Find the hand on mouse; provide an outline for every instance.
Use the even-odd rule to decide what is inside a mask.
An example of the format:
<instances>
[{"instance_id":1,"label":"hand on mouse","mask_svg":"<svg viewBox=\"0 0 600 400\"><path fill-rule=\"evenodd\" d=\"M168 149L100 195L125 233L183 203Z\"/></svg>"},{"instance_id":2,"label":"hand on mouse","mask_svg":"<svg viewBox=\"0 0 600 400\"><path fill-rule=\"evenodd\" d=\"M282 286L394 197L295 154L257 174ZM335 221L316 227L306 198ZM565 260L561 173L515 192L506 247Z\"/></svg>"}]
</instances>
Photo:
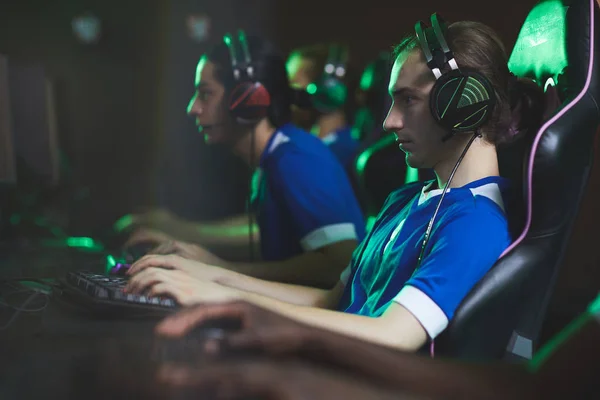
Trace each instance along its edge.
<instances>
[{"instance_id":1,"label":"hand on mouse","mask_svg":"<svg viewBox=\"0 0 600 400\"><path fill-rule=\"evenodd\" d=\"M149 253L150 254L164 255L173 254L180 256L187 259L198 261L212 265L224 266L228 263L204 248L198 245L181 241L173 240L162 243Z\"/></svg>"},{"instance_id":2,"label":"hand on mouse","mask_svg":"<svg viewBox=\"0 0 600 400\"><path fill-rule=\"evenodd\" d=\"M237 301L224 304L201 304L192 308L184 310L163 320L156 328L157 334L169 337L181 337L199 325L211 320L224 318L228 319L233 318L240 320L241 330L230 333L223 339L228 349L235 350L259 350L269 354L289 354L299 352L308 342L314 329L272 312L243 301ZM208 343L206 349L210 352L219 352L220 342Z\"/></svg>"},{"instance_id":3,"label":"hand on mouse","mask_svg":"<svg viewBox=\"0 0 600 400\"><path fill-rule=\"evenodd\" d=\"M181 271L196 279L207 281L219 282L219 280L229 275L234 273L218 266L209 265L198 261L188 259L175 254L165 255L155 255L151 254L143 257L131 265L126 274L133 276L149 268Z\"/></svg>"},{"instance_id":4,"label":"hand on mouse","mask_svg":"<svg viewBox=\"0 0 600 400\"><path fill-rule=\"evenodd\" d=\"M186 306L199 303L216 303L234 300L238 298L238 292L234 289L222 286L214 282L199 280L180 270L168 270L160 268L146 268L131 278L125 288L125 292L136 293L146 292L150 296L158 296L165 295L173 298L181 305Z\"/></svg>"},{"instance_id":5,"label":"hand on mouse","mask_svg":"<svg viewBox=\"0 0 600 400\"><path fill-rule=\"evenodd\" d=\"M288 360L242 360L213 362L208 365L198 368L193 368L171 365L162 365L157 374L157 381L173 388L194 388L194 392L199 394L208 393L214 394L219 399L235 399L253 397L269 400L294 400L311 399L316 400L343 399L347 400L370 399L389 400L408 399L396 391L371 384L353 375L320 366Z\"/></svg>"}]
</instances>

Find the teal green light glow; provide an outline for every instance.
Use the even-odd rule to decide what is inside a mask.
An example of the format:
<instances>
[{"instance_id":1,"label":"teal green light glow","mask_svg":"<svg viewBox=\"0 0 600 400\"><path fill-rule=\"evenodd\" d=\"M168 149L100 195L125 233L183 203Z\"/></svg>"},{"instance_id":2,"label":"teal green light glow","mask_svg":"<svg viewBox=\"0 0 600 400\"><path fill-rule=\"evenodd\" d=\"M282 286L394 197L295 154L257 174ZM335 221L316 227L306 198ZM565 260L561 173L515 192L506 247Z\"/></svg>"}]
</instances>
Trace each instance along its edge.
<instances>
[{"instance_id":1,"label":"teal green light glow","mask_svg":"<svg viewBox=\"0 0 600 400\"><path fill-rule=\"evenodd\" d=\"M42 239L41 243L43 247L56 248L64 248L64 247L81 249L82 250L92 252L99 252L104 250L104 246L100 243L96 241L91 238L85 237L70 237L65 239Z\"/></svg>"},{"instance_id":2,"label":"teal green light glow","mask_svg":"<svg viewBox=\"0 0 600 400\"><path fill-rule=\"evenodd\" d=\"M311 83L306 87L306 91L310 94L315 94L317 90L317 87L315 83Z\"/></svg>"},{"instance_id":3,"label":"teal green light glow","mask_svg":"<svg viewBox=\"0 0 600 400\"><path fill-rule=\"evenodd\" d=\"M70 237L66 239L67 246L77 248L84 248L92 250L103 250L103 246L95 241L91 238L87 237Z\"/></svg>"},{"instance_id":4,"label":"teal green light glow","mask_svg":"<svg viewBox=\"0 0 600 400\"><path fill-rule=\"evenodd\" d=\"M367 91L372 87L375 75L375 63L373 62L366 67L361 77L359 86L361 90L366 91Z\"/></svg>"},{"instance_id":5,"label":"teal green light glow","mask_svg":"<svg viewBox=\"0 0 600 400\"><path fill-rule=\"evenodd\" d=\"M366 233L369 233L377 219L376 216L370 216L367 218L366 225Z\"/></svg>"},{"instance_id":6,"label":"teal green light glow","mask_svg":"<svg viewBox=\"0 0 600 400\"><path fill-rule=\"evenodd\" d=\"M287 61L286 64L286 68L288 75L288 77L290 80L294 78L300 69L302 64L302 58L298 53L294 52L289 56Z\"/></svg>"},{"instance_id":7,"label":"teal green light glow","mask_svg":"<svg viewBox=\"0 0 600 400\"><path fill-rule=\"evenodd\" d=\"M518 76L534 79L538 82L545 82L548 76L556 78L568 64L566 48L566 31L565 26L566 8L561 1L550 0L537 4L529 14L520 32L509 61L509 69Z\"/></svg>"},{"instance_id":8,"label":"teal green light glow","mask_svg":"<svg viewBox=\"0 0 600 400\"><path fill-rule=\"evenodd\" d=\"M111 255L107 255L106 258L106 267L105 269L107 273L114 267L116 266L117 262L113 256Z\"/></svg>"},{"instance_id":9,"label":"teal green light glow","mask_svg":"<svg viewBox=\"0 0 600 400\"><path fill-rule=\"evenodd\" d=\"M119 219L113 226L113 229L118 233L119 233L131 226L133 222L133 216L130 214L128 214Z\"/></svg>"},{"instance_id":10,"label":"teal green light glow","mask_svg":"<svg viewBox=\"0 0 600 400\"><path fill-rule=\"evenodd\" d=\"M409 184L410 183L419 181L419 170L415 168L411 167L407 165L405 184Z\"/></svg>"}]
</instances>

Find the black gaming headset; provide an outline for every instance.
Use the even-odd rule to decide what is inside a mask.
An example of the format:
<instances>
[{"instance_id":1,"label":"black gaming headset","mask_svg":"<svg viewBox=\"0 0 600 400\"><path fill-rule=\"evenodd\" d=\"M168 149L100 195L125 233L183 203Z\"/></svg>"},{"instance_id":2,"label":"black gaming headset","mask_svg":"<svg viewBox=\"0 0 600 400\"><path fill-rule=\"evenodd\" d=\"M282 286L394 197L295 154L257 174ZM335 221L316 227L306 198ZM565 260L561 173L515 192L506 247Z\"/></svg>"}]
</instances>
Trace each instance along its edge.
<instances>
[{"instance_id":1,"label":"black gaming headset","mask_svg":"<svg viewBox=\"0 0 600 400\"><path fill-rule=\"evenodd\" d=\"M329 46L328 54L322 75L317 81L308 85L307 90L312 100L313 107L320 112L327 113L337 110L343 107L347 99L348 90L343 80L346 73L346 64L348 55L348 51L346 47L333 44Z\"/></svg>"},{"instance_id":2,"label":"black gaming headset","mask_svg":"<svg viewBox=\"0 0 600 400\"><path fill-rule=\"evenodd\" d=\"M229 49L235 85L231 91L228 107L231 113L239 124L253 124L259 121L268 115L268 110L271 103L271 97L268 91L264 85L256 79L254 66L252 62L251 56L246 36L243 30L239 30L237 43L242 50L243 58L238 57L236 42L231 34L226 34L223 39Z\"/></svg>"},{"instance_id":3,"label":"black gaming headset","mask_svg":"<svg viewBox=\"0 0 600 400\"><path fill-rule=\"evenodd\" d=\"M447 140L458 132L474 132L489 120L495 105L495 96L493 87L487 78L478 72L467 68L459 68L452 51L449 47L445 37L448 28L444 20L435 13L431 17L431 27L426 27L422 21L418 21L415 26L416 36L427 61L427 65L435 75L436 81L430 95L430 108L431 112L440 125L447 129L449 133L443 140Z\"/></svg>"}]
</instances>

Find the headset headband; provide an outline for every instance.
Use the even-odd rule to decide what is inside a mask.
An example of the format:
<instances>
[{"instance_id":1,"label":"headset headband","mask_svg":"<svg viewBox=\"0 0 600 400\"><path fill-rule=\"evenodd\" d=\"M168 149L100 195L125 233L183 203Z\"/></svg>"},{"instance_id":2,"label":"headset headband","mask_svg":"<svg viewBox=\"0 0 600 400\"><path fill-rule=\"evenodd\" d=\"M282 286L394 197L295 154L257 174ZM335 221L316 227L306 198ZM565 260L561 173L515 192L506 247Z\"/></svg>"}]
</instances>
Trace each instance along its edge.
<instances>
[{"instance_id":1,"label":"headset headband","mask_svg":"<svg viewBox=\"0 0 600 400\"><path fill-rule=\"evenodd\" d=\"M437 81L442 75L442 71L447 64L453 70L460 70L453 54L448 45L444 34L447 29L447 23L435 12L431 17L431 27L428 29L422 21L418 21L415 25L416 36L419 42L426 59L427 64L434 74ZM443 55L443 60L438 57ZM443 54L435 54L440 51Z\"/></svg>"},{"instance_id":2,"label":"headset headband","mask_svg":"<svg viewBox=\"0 0 600 400\"><path fill-rule=\"evenodd\" d=\"M338 78L344 78L346 71L345 65L347 60L348 54L348 49L344 46L334 44L330 44L328 54L325 65L324 72L328 75L334 75Z\"/></svg>"},{"instance_id":3,"label":"headset headband","mask_svg":"<svg viewBox=\"0 0 600 400\"><path fill-rule=\"evenodd\" d=\"M238 42L242 50L244 59L243 62L238 58L234 41L232 35L228 33L224 35L223 40L229 49L233 72L235 80L240 80L242 77L242 70L245 69L245 73L249 79L253 79L254 71L248 44L244 30L238 30Z\"/></svg>"}]
</instances>

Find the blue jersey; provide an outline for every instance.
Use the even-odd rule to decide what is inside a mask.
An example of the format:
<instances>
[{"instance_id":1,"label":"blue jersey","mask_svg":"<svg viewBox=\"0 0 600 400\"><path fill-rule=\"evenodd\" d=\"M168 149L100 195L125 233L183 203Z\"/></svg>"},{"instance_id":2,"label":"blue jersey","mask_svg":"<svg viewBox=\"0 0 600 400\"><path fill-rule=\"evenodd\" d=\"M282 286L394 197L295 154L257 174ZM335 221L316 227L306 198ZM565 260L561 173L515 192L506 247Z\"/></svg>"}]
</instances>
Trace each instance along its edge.
<instances>
[{"instance_id":1,"label":"blue jersey","mask_svg":"<svg viewBox=\"0 0 600 400\"><path fill-rule=\"evenodd\" d=\"M348 178L342 167L328 148L316 137L291 124L286 124L277 130L270 139L261 157L258 171L256 188L253 195L253 205L261 237L261 252L264 260L273 261L283 260L308 251L312 251L343 240L355 239L361 241L365 234L365 224L363 215Z\"/></svg>"},{"instance_id":2,"label":"blue jersey","mask_svg":"<svg viewBox=\"0 0 600 400\"><path fill-rule=\"evenodd\" d=\"M322 140L334 154L346 171L351 171L354 166L354 160L357 154L359 147L359 142L353 138L351 127L348 126L340 130L328 134L322 138Z\"/></svg>"},{"instance_id":3,"label":"blue jersey","mask_svg":"<svg viewBox=\"0 0 600 400\"><path fill-rule=\"evenodd\" d=\"M507 219L504 210L504 197L509 183L501 177L487 177L447 191L438 213L420 266L416 268L425 232L441 195L442 190L429 190L434 181L425 184L421 182L406 185L392 193L388 198L368 236L355 251L350 265L342 274L341 279L346 287L338 309L346 312L375 317L382 315L392 302L396 302L410 311L420 322L432 339L444 330L462 300L491 267L511 242Z\"/></svg>"}]
</instances>

